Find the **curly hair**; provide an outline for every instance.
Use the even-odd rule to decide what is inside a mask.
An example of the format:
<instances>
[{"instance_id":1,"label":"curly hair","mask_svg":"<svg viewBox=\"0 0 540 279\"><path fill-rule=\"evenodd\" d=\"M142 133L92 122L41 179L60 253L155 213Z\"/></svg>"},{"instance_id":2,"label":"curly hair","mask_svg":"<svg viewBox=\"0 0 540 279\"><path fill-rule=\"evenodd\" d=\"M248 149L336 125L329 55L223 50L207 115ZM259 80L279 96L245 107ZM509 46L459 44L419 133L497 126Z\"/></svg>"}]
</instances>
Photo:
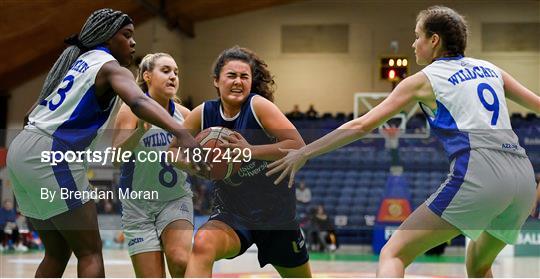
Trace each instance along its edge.
<instances>
[{"instance_id":1,"label":"curly hair","mask_svg":"<svg viewBox=\"0 0 540 279\"><path fill-rule=\"evenodd\" d=\"M218 79L222 69L225 64L230 61L242 61L246 63L250 66L252 73L252 92L261 96L273 102L274 98L275 84L273 77L267 67L267 64L258 56L252 51L246 48L235 46L234 47L224 50L218 57L214 63L213 72L213 78Z\"/></svg>"},{"instance_id":2,"label":"curly hair","mask_svg":"<svg viewBox=\"0 0 540 279\"><path fill-rule=\"evenodd\" d=\"M444 56L453 56L464 55L467 42L468 28L464 17L452 9L444 6L432 6L425 10L420 11L417 17L417 22L421 23L420 27L425 32L428 37L437 34L441 37L444 51Z\"/></svg>"}]
</instances>

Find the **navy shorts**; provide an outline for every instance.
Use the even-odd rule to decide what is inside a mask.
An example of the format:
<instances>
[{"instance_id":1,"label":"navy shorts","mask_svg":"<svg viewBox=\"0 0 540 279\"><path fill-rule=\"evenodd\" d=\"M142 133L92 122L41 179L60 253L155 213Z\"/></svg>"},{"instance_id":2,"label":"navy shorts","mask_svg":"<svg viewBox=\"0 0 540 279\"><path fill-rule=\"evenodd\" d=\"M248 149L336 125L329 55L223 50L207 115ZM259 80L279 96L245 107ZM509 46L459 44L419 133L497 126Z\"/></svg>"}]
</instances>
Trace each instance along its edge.
<instances>
[{"instance_id":1,"label":"navy shorts","mask_svg":"<svg viewBox=\"0 0 540 279\"><path fill-rule=\"evenodd\" d=\"M309 258L304 237L299 227L298 223L294 221L283 228L278 230L272 229L254 229L241 218L232 214L224 212L218 212L211 215L210 220L217 220L225 223L235 231L241 242L241 248L239 253L235 256L230 258L231 259L241 255L254 243L258 249L258 260L261 268L268 264L281 267L291 268L300 266L308 262Z\"/></svg>"}]
</instances>

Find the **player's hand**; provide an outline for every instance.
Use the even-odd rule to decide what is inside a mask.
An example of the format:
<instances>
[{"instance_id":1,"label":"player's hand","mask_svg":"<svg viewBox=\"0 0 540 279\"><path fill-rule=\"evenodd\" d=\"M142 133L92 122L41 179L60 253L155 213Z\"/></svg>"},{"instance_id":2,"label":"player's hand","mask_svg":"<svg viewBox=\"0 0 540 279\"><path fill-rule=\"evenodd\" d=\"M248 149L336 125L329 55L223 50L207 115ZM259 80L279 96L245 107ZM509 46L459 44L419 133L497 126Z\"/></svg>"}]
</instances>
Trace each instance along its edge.
<instances>
[{"instance_id":1,"label":"player's hand","mask_svg":"<svg viewBox=\"0 0 540 279\"><path fill-rule=\"evenodd\" d=\"M209 170L197 168L195 164L190 163L188 159L183 152L179 151L179 148L174 147L169 149L167 155L168 164L169 163L175 167L188 173L188 174L197 176L202 178L209 179L210 175L210 171Z\"/></svg>"},{"instance_id":2,"label":"player's hand","mask_svg":"<svg viewBox=\"0 0 540 279\"><path fill-rule=\"evenodd\" d=\"M228 142L224 143L222 143L218 146L221 148L226 148L230 149L234 152L233 154L234 156L239 155L241 156L245 153L241 152L246 149L250 149L250 151L252 147L247 141L240 133L236 132L229 136L226 135L222 137Z\"/></svg>"},{"instance_id":3,"label":"player's hand","mask_svg":"<svg viewBox=\"0 0 540 279\"><path fill-rule=\"evenodd\" d=\"M289 153L286 156L268 165L267 167L269 170L265 175L269 176L273 175L281 171L281 173L277 179L274 182L275 185L279 184L288 174L289 176L288 188L291 188L294 183L294 179L297 172L299 170L304 166L307 161L307 158L303 149L293 150L295 149L280 149L280 151Z\"/></svg>"},{"instance_id":4,"label":"player's hand","mask_svg":"<svg viewBox=\"0 0 540 279\"><path fill-rule=\"evenodd\" d=\"M211 167L209 163L206 162L202 159L206 158L204 151L200 145L200 144L196 142L194 138L189 136L182 136L181 138L177 137L173 138L171 143L170 148L180 148L180 153L183 153L189 155L189 157L185 158L186 162L192 165L191 167L197 172L202 171L210 172ZM202 155L197 157L196 154ZM184 153L184 149L188 150Z\"/></svg>"},{"instance_id":5,"label":"player's hand","mask_svg":"<svg viewBox=\"0 0 540 279\"><path fill-rule=\"evenodd\" d=\"M167 158L167 162L175 167L179 169L187 172L191 174L196 171L193 165L189 163L188 159L185 156L177 147L172 147L168 149Z\"/></svg>"},{"instance_id":6,"label":"player's hand","mask_svg":"<svg viewBox=\"0 0 540 279\"><path fill-rule=\"evenodd\" d=\"M231 135L224 135L223 138L227 141L226 143L222 143L220 146L224 148L229 148L234 149L232 148L246 149L246 148L250 150L251 146L247 141L240 133L236 132L235 132Z\"/></svg>"}]
</instances>

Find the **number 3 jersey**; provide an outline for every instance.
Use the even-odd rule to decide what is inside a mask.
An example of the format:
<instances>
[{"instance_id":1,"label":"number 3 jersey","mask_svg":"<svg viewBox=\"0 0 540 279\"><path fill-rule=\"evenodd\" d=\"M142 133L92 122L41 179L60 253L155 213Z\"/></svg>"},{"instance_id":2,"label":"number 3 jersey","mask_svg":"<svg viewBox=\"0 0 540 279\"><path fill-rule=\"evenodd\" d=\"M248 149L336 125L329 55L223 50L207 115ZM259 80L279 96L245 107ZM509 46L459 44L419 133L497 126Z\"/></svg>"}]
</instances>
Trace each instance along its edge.
<instances>
[{"instance_id":1,"label":"number 3 jersey","mask_svg":"<svg viewBox=\"0 0 540 279\"><path fill-rule=\"evenodd\" d=\"M92 147L104 130L108 123L117 100L116 96L110 100L109 104L99 106L95 93L95 80L98 72L104 64L115 59L106 48L100 47L82 54L72 65L64 78L53 92L36 106L29 116L29 122L25 129L36 129L60 142L69 150L84 150Z\"/></svg>"},{"instance_id":2,"label":"number 3 jersey","mask_svg":"<svg viewBox=\"0 0 540 279\"><path fill-rule=\"evenodd\" d=\"M122 164L121 171L120 183L119 187L124 193L130 191L157 191L158 194L156 200L163 201L168 201L180 198L187 195L191 195L190 184L186 173L167 163L164 155L160 155L158 151L167 151L174 136L165 130L156 126L152 126L143 136L140 140L138 145L133 151L133 155L128 162ZM171 100L169 102L169 112L173 119L183 124L184 119L180 111L175 108L175 103Z\"/></svg>"},{"instance_id":3,"label":"number 3 jersey","mask_svg":"<svg viewBox=\"0 0 540 279\"><path fill-rule=\"evenodd\" d=\"M487 61L459 56L438 59L426 67L421 71L428 77L436 98L437 109L434 113L425 104L420 104L430 124L433 134L441 140L446 151L450 158L463 151L478 148L486 148L509 152L525 156L525 150L519 145L518 138L512 129L506 102L501 70Z\"/></svg>"}]
</instances>

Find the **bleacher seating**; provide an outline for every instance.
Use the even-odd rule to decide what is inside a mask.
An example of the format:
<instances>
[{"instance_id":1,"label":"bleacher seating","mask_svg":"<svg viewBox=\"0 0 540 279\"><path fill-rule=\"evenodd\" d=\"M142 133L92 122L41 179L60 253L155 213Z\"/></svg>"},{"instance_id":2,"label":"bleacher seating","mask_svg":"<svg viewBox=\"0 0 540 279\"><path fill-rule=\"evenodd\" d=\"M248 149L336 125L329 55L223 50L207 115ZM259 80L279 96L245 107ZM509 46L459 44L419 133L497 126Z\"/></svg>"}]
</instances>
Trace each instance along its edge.
<instances>
[{"instance_id":1,"label":"bleacher seating","mask_svg":"<svg viewBox=\"0 0 540 279\"><path fill-rule=\"evenodd\" d=\"M341 243L355 243L370 244L372 235L371 227L366 222L365 216L376 215L386 182L390 165L390 153L384 149L384 139L367 139L361 140L335 151L310 160L306 165L297 175L297 180L304 180L312 193L312 199L309 206L303 205L298 208L299 214L307 214L309 208L322 203L330 215L347 216L347 225L336 228ZM399 157L404 168L403 175L408 179L411 198L412 207L415 208L422 204L447 178L449 163L441 144L436 139L400 139ZM530 115L525 118L516 116L512 117L512 124L520 139L521 145L525 147L537 173L540 173L540 118ZM307 143L319 138L348 120L341 115L336 118L325 117L321 120L296 120L292 123L297 127ZM417 124L409 122L408 129L415 129Z\"/></svg>"}]
</instances>

